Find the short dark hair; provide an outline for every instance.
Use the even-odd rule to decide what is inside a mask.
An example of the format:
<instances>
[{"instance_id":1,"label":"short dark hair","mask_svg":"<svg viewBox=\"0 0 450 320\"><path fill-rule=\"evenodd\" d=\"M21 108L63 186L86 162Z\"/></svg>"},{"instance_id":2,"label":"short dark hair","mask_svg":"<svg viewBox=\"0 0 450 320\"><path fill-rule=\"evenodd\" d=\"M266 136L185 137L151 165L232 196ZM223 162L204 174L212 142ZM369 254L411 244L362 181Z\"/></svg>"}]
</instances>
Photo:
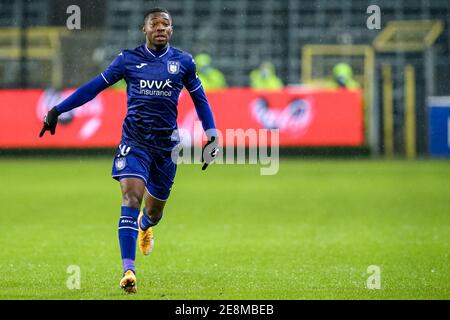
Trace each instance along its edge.
<instances>
[{"instance_id":1,"label":"short dark hair","mask_svg":"<svg viewBox=\"0 0 450 320\"><path fill-rule=\"evenodd\" d=\"M144 16L144 26L147 20L148 16L154 13L165 13L169 15L171 22L172 20L172 19L171 15L167 9L158 7L156 7L147 11Z\"/></svg>"}]
</instances>

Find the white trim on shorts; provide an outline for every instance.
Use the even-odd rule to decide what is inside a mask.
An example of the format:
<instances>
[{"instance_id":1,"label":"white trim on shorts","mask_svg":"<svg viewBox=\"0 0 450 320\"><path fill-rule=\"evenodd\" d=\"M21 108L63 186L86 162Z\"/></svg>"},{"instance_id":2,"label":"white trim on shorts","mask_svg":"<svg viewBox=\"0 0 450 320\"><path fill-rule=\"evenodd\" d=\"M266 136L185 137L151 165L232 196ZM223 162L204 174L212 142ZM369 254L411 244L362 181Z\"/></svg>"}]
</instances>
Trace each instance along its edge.
<instances>
[{"instance_id":1,"label":"white trim on shorts","mask_svg":"<svg viewBox=\"0 0 450 320\"><path fill-rule=\"evenodd\" d=\"M164 201L164 202L168 200L168 196L166 199L161 199L156 197L150 193L146 186L145 185L145 189L149 195L156 199L160 201Z\"/></svg>"},{"instance_id":2,"label":"white trim on shorts","mask_svg":"<svg viewBox=\"0 0 450 320\"><path fill-rule=\"evenodd\" d=\"M143 181L144 179L145 184L147 184L147 180L142 176L138 174L128 173L130 174L128 174L112 175L112 178L124 176L133 176L141 178Z\"/></svg>"}]
</instances>

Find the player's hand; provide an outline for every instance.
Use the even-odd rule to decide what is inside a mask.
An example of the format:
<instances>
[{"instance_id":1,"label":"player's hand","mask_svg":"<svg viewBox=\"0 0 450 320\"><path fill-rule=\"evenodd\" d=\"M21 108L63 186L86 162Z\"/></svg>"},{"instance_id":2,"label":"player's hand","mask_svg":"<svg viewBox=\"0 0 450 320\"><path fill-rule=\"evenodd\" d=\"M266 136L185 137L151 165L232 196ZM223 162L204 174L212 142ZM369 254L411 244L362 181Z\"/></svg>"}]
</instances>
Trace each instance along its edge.
<instances>
[{"instance_id":1,"label":"player's hand","mask_svg":"<svg viewBox=\"0 0 450 320\"><path fill-rule=\"evenodd\" d=\"M40 139L48 129L49 132L50 130L51 135L55 135L56 127L57 123L59 114L55 107L54 107L44 116L43 127L39 135Z\"/></svg>"},{"instance_id":2,"label":"player's hand","mask_svg":"<svg viewBox=\"0 0 450 320\"><path fill-rule=\"evenodd\" d=\"M206 143L202 149L202 159L201 159L203 163L202 170L205 170L212 161L216 158L219 151L218 144L219 142L217 136L213 136L209 138L207 143Z\"/></svg>"}]
</instances>

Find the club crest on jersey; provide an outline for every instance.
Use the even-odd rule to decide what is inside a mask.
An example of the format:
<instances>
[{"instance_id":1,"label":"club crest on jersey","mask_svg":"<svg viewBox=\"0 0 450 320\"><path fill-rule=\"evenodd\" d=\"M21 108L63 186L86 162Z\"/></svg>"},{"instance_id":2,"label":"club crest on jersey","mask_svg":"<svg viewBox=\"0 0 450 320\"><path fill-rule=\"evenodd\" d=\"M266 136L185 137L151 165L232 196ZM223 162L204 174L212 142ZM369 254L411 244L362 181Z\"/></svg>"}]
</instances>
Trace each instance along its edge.
<instances>
[{"instance_id":1,"label":"club crest on jersey","mask_svg":"<svg viewBox=\"0 0 450 320\"><path fill-rule=\"evenodd\" d=\"M179 71L179 65L180 67L179 61L168 61L167 64L167 68L169 73L172 74L177 74Z\"/></svg>"},{"instance_id":2,"label":"club crest on jersey","mask_svg":"<svg viewBox=\"0 0 450 320\"><path fill-rule=\"evenodd\" d=\"M126 164L126 159L122 157L120 157L116 159L115 164L117 170L119 171L125 168Z\"/></svg>"}]
</instances>

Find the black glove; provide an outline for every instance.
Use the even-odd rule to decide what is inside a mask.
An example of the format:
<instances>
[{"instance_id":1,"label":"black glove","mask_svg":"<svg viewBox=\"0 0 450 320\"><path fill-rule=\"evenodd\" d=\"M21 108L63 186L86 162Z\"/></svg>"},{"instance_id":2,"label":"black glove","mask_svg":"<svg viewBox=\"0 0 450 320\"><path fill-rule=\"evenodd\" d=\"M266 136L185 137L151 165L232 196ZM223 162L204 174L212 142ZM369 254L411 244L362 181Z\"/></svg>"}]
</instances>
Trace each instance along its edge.
<instances>
[{"instance_id":1,"label":"black glove","mask_svg":"<svg viewBox=\"0 0 450 320\"><path fill-rule=\"evenodd\" d=\"M43 127L39 135L40 139L44 134L48 129L52 135L56 134L55 133L56 127L58 119L59 113L56 108L57 107L53 107L47 114L44 118L44 122Z\"/></svg>"},{"instance_id":2,"label":"black glove","mask_svg":"<svg viewBox=\"0 0 450 320\"><path fill-rule=\"evenodd\" d=\"M202 149L202 159L201 159L203 163L202 170L205 170L208 166L217 156L219 150L218 145L218 138L212 135Z\"/></svg>"}]
</instances>

